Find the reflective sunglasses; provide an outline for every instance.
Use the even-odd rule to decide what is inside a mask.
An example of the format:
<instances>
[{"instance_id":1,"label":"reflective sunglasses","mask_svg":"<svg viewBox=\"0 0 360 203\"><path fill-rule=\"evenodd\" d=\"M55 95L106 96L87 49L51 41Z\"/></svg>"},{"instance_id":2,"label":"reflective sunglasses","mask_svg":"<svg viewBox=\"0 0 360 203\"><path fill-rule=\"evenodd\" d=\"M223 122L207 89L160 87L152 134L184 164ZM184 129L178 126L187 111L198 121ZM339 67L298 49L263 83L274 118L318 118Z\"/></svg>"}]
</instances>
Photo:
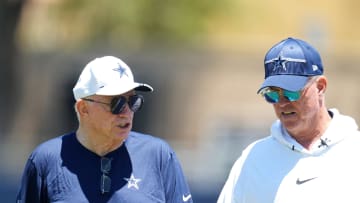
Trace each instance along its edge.
<instances>
[{"instance_id":1,"label":"reflective sunglasses","mask_svg":"<svg viewBox=\"0 0 360 203\"><path fill-rule=\"evenodd\" d=\"M112 114L118 114L122 112L125 109L126 103L128 104L130 109L134 112L140 110L144 102L144 97L143 99L142 95L133 95L128 97L128 99L124 96L114 97L111 101L110 103L107 103L95 100L88 98L83 98L83 100L96 103L105 104L110 106L110 110Z\"/></svg>"},{"instance_id":2,"label":"reflective sunglasses","mask_svg":"<svg viewBox=\"0 0 360 203\"><path fill-rule=\"evenodd\" d=\"M112 159L104 157L102 157L101 160L101 173L102 171L100 187L101 194L103 194L109 192L110 192L111 186L111 180L109 176L108 175L111 169L111 163Z\"/></svg>"},{"instance_id":3,"label":"reflective sunglasses","mask_svg":"<svg viewBox=\"0 0 360 203\"><path fill-rule=\"evenodd\" d=\"M302 90L298 91L290 91L280 88L267 87L260 91L260 94L264 97L267 102L274 104L279 102L281 94L285 99L286 99L291 102L296 101L300 99Z\"/></svg>"}]
</instances>

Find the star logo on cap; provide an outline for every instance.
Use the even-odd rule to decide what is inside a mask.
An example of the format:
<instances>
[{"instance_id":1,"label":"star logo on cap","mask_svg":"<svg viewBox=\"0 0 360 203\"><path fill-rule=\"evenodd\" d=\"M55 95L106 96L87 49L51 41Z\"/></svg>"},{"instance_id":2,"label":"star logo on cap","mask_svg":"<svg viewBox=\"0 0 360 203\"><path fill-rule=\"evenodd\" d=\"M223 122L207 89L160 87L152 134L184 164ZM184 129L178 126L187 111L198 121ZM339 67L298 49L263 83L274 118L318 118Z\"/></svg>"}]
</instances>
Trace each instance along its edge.
<instances>
[{"instance_id":1,"label":"star logo on cap","mask_svg":"<svg viewBox=\"0 0 360 203\"><path fill-rule=\"evenodd\" d=\"M279 55L279 57L273 61L274 65L273 71L277 69L281 68L286 71L286 62L288 62L287 60L283 59L281 55Z\"/></svg>"},{"instance_id":2,"label":"star logo on cap","mask_svg":"<svg viewBox=\"0 0 360 203\"><path fill-rule=\"evenodd\" d=\"M132 173L130 178L124 178L124 181L125 179L128 183L128 186L126 187L130 188L133 187L138 190L139 190L139 188L138 183L142 180L138 178L135 178L133 174Z\"/></svg>"},{"instance_id":3,"label":"star logo on cap","mask_svg":"<svg viewBox=\"0 0 360 203\"><path fill-rule=\"evenodd\" d=\"M126 69L119 64L118 63L119 67L117 68L112 69L115 71L118 71L120 74L120 78L122 78L124 74L125 75L128 77L129 77L126 71Z\"/></svg>"}]
</instances>

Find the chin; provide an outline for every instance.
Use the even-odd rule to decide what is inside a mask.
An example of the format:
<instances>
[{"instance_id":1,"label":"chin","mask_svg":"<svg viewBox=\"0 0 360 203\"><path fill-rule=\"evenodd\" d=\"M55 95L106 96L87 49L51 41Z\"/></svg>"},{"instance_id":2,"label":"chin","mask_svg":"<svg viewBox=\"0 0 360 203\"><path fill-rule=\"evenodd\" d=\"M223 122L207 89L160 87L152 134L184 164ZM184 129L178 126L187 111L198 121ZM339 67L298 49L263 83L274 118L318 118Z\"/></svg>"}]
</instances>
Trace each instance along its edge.
<instances>
[{"instance_id":1,"label":"chin","mask_svg":"<svg viewBox=\"0 0 360 203\"><path fill-rule=\"evenodd\" d=\"M286 130L287 129L289 131L293 131L297 129L300 126L298 122L291 122L287 121L286 123L286 121L282 121L282 123Z\"/></svg>"},{"instance_id":2,"label":"chin","mask_svg":"<svg viewBox=\"0 0 360 203\"><path fill-rule=\"evenodd\" d=\"M114 134L114 138L119 140L123 140L127 138L129 134L129 131L125 132L123 132Z\"/></svg>"}]
</instances>

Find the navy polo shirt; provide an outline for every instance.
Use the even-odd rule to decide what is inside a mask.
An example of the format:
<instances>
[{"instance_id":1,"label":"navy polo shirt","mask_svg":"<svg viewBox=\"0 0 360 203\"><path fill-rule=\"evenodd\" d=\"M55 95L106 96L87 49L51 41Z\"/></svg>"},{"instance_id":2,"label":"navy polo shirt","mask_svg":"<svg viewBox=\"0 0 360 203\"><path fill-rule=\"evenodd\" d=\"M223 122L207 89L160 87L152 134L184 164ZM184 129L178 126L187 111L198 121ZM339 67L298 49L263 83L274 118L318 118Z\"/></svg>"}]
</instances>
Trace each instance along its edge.
<instances>
[{"instance_id":1,"label":"navy polo shirt","mask_svg":"<svg viewBox=\"0 0 360 203\"><path fill-rule=\"evenodd\" d=\"M174 152L166 142L159 138L134 132L132 131L122 146L115 150L105 155L104 157L111 159L111 168L107 175L111 180L111 186L109 192L102 194L100 189L101 185L101 177L103 173L101 170L101 157L87 149L78 142L74 132L47 141L38 146L32 153L27 161L23 175L20 189L17 198L17 203L43 203L47 202L58 203L141 203L178 203L182 202L191 203L192 201L189 188L184 176L179 162Z\"/></svg>"}]
</instances>

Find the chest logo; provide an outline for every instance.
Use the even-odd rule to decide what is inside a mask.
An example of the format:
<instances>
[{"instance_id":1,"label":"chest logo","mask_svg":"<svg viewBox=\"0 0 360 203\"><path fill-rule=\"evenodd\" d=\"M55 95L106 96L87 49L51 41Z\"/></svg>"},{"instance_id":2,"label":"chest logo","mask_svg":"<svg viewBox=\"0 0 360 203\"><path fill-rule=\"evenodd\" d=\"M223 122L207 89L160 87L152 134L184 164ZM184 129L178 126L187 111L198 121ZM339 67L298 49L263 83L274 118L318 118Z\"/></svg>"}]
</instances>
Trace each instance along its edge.
<instances>
[{"instance_id":1,"label":"chest logo","mask_svg":"<svg viewBox=\"0 0 360 203\"><path fill-rule=\"evenodd\" d=\"M131 174L130 178L124 178L124 180L126 180L128 182L127 187L130 188L134 187L135 189L139 190L139 186L138 183L142 180L138 178L135 178L133 174Z\"/></svg>"},{"instance_id":2,"label":"chest logo","mask_svg":"<svg viewBox=\"0 0 360 203\"><path fill-rule=\"evenodd\" d=\"M190 200L191 198L191 194L186 195L188 196L183 195L182 198L183 202L186 202Z\"/></svg>"},{"instance_id":3,"label":"chest logo","mask_svg":"<svg viewBox=\"0 0 360 203\"><path fill-rule=\"evenodd\" d=\"M299 185L303 184L309 181L316 179L318 177L311 177L313 178L304 179L302 180L298 178L296 181L296 184Z\"/></svg>"}]
</instances>

